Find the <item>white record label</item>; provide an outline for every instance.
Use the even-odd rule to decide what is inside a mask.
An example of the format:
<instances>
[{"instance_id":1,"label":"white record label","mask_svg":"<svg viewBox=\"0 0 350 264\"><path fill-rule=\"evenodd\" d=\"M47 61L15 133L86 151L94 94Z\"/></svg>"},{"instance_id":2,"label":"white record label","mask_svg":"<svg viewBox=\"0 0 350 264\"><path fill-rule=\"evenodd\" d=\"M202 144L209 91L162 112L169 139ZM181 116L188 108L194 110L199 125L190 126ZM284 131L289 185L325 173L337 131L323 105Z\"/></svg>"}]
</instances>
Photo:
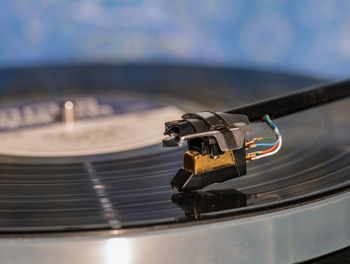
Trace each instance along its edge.
<instances>
[{"instance_id":1,"label":"white record label","mask_svg":"<svg viewBox=\"0 0 350 264\"><path fill-rule=\"evenodd\" d=\"M36 111L27 107L6 109L6 111L0 111L0 127L4 129L0 133L0 154L5 155L40 157L54 157L79 156L101 154L130 150L144 147L155 144L160 144L163 137L164 126L164 122L177 119L183 114L180 110L175 107L162 107L146 104L141 108L137 107L130 111L130 102L128 102L128 110L122 109L121 113L116 113L114 107L107 104L100 104L92 98L85 99L80 102L89 102L93 107L80 106L85 111L79 116L88 115L88 118L77 119L73 124L68 125L63 122L52 122L52 118L59 109L56 103L47 103L44 107L41 103L41 108L36 107ZM34 124L35 122L41 124L40 126L18 127L19 125L28 124ZM38 113L37 109L41 109Z\"/></svg>"}]
</instances>

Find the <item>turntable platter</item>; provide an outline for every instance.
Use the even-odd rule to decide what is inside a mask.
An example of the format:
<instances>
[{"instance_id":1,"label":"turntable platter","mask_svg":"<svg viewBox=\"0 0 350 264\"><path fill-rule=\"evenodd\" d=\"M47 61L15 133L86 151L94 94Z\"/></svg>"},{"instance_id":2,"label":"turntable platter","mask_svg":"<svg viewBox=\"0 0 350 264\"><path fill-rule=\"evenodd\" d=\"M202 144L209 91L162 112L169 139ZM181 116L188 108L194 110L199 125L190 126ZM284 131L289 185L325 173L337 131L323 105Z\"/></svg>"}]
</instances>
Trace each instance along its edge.
<instances>
[{"instance_id":1,"label":"turntable platter","mask_svg":"<svg viewBox=\"0 0 350 264\"><path fill-rule=\"evenodd\" d=\"M276 156L249 164L247 175L188 194L178 194L170 186L171 179L181 166L183 150L164 149L156 142L161 139L161 135L153 134L146 145L133 145L131 140L122 147L114 139L101 141L101 150L94 152L78 149L71 155L66 155L68 151L59 144L54 148L35 148L29 144L26 152L21 152L23 143L14 140L6 145L6 135L0 145L0 233L13 233L75 231L118 230L124 234L140 231L162 230L182 226L196 226L202 224L221 223L261 217L265 215L301 208L315 208L329 199L347 197L350 186L350 143L348 135L350 122L348 112L349 99L286 117L276 121L284 136L284 147ZM84 95L95 99L94 91L98 90L109 96L108 105L118 104L121 95L137 94L144 105L150 98L162 106L162 111L148 112L150 119L144 119L144 112L133 113L134 117L145 122L141 131L156 127L165 120L175 118L183 111L190 110L199 111L207 108L221 110L321 82L314 79L274 73L228 69L219 69L188 67L103 66L97 67L70 67L0 72L0 77L6 75L6 100L24 106L17 101L32 98L33 89L41 100L64 95L69 98ZM126 141L135 137L129 133L132 129L121 132ZM254 130L264 133L265 128L260 125L254 125ZM27 138L33 138L32 129L26 129ZM348 211L339 216L349 220ZM135 81L129 79L136 74L140 79ZM123 122L118 115L117 123ZM80 78L82 72L86 78ZM106 152L107 146L113 146ZM45 75L45 82L40 81Z\"/></svg>"}]
</instances>

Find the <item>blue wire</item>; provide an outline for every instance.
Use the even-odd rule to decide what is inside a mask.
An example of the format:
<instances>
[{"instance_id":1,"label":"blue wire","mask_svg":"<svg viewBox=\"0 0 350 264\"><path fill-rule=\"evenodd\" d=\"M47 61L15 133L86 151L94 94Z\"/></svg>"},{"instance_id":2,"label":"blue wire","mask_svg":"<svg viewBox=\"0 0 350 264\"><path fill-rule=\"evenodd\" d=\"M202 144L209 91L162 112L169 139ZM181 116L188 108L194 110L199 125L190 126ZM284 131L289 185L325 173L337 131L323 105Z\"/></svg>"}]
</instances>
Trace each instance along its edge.
<instances>
[{"instance_id":1,"label":"blue wire","mask_svg":"<svg viewBox=\"0 0 350 264\"><path fill-rule=\"evenodd\" d=\"M278 140L273 143L260 143L256 144L257 147L262 146L273 146L279 143L280 138L279 135L280 134L279 130L272 122L268 120L267 115L265 115L264 118L264 120L268 122L270 125L276 129L278 136Z\"/></svg>"},{"instance_id":2,"label":"blue wire","mask_svg":"<svg viewBox=\"0 0 350 264\"><path fill-rule=\"evenodd\" d=\"M273 146L279 143L279 138L276 142L272 143L259 143L255 145L257 146Z\"/></svg>"},{"instance_id":3,"label":"blue wire","mask_svg":"<svg viewBox=\"0 0 350 264\"><path fill-rule=\"evenodd\" d=\"M267 115L265 115L264 118L265 122L266 121L275 128L277 129L276 125L271 122L267 117Z\"/></svg>"}]
</instances>

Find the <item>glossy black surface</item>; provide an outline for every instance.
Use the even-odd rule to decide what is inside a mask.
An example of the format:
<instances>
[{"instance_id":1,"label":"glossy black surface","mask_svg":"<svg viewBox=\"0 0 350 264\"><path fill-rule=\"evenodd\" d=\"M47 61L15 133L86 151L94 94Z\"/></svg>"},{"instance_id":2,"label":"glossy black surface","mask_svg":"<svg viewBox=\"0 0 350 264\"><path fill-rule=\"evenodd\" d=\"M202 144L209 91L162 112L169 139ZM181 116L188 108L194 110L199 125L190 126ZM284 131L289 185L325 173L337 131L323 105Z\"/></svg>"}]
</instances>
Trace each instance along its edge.
<instances>
[{"instance_id":1,"label":"glossy black surface","mask_svg":"<svg viewBox=\"0 0 350 264\"><path fill-rule=\"evenodd\" d=\"M160 145L146 150L112 155L105 159L70 159L52 165L50 161L37 159L13 159L2 156L0 164L0 232L76 230L111 228L115 229L139 226L148 226L230 215L244 217L245 212L274 207L278 209L285 205L321 197L345 188L350 185L350 142L348 138L349 125L349 99L326 106L310 110L280 119L276 122L283 136L283 149L276 156L249 163L247 175L211 187L189 197L178 195L170 186L171 179L182 164L183 149L163 150ZM172 104L198 111L208 109L217 111L321 82L313 79L282 74L235 69L161 66L110 66L72 67L13 70L0 71L0 82L4 101L65 94L94 93L116 93L122 91L141 93L159 100L166 104ZM262 124L258 124L253 126L257 134L269 135L271 131ZM246 196L247 200L238 197L235 189ZM206 199L198 200L201 196Z\"/></svg>"},{"instance_id":2,"label":"glossy black surface","mask_svg":"<svg viewBox=\"0 0 350 264\"><path fill-rule=\"evenodd\" d=\"M198 220L201 215L213 212L215 213L219 211L229 210L233 209L247 206L247 200L251 197L234 189L222 189L224 190L200 191L180 193L174 194L172 197L173 202L175 203L184 210L186 217L191 218L191 216L194 220Z\"/></svg>"}]
</instances>

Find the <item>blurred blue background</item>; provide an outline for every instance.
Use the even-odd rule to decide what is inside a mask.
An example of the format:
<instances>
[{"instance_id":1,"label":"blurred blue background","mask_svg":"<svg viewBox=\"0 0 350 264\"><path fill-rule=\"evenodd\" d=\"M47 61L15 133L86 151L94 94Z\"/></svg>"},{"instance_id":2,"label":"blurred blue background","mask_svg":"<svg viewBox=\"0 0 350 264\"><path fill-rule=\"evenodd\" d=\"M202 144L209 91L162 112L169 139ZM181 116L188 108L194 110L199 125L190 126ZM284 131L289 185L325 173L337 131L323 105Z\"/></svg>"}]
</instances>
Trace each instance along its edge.
<instances>
[{"instance_id":1,"label":"blurred blue background","mask_svg":"<svg viewBox=\"0 0 350 264\"><path fill-rule=\"evenodd\" d=\"M152 0L147 1L133 0L112 1L108 0L11 0L1 0L0 5L0 67L10 67L86 63L145 63L152 62L174 64L192 64L249 67L312 75L318 77L338 79L350 76L350 1L337 0L278 1L274 0L238 1L218 0L214 1L192 0L180 0L174 1Z\"/></svg>"}]
</instances>

